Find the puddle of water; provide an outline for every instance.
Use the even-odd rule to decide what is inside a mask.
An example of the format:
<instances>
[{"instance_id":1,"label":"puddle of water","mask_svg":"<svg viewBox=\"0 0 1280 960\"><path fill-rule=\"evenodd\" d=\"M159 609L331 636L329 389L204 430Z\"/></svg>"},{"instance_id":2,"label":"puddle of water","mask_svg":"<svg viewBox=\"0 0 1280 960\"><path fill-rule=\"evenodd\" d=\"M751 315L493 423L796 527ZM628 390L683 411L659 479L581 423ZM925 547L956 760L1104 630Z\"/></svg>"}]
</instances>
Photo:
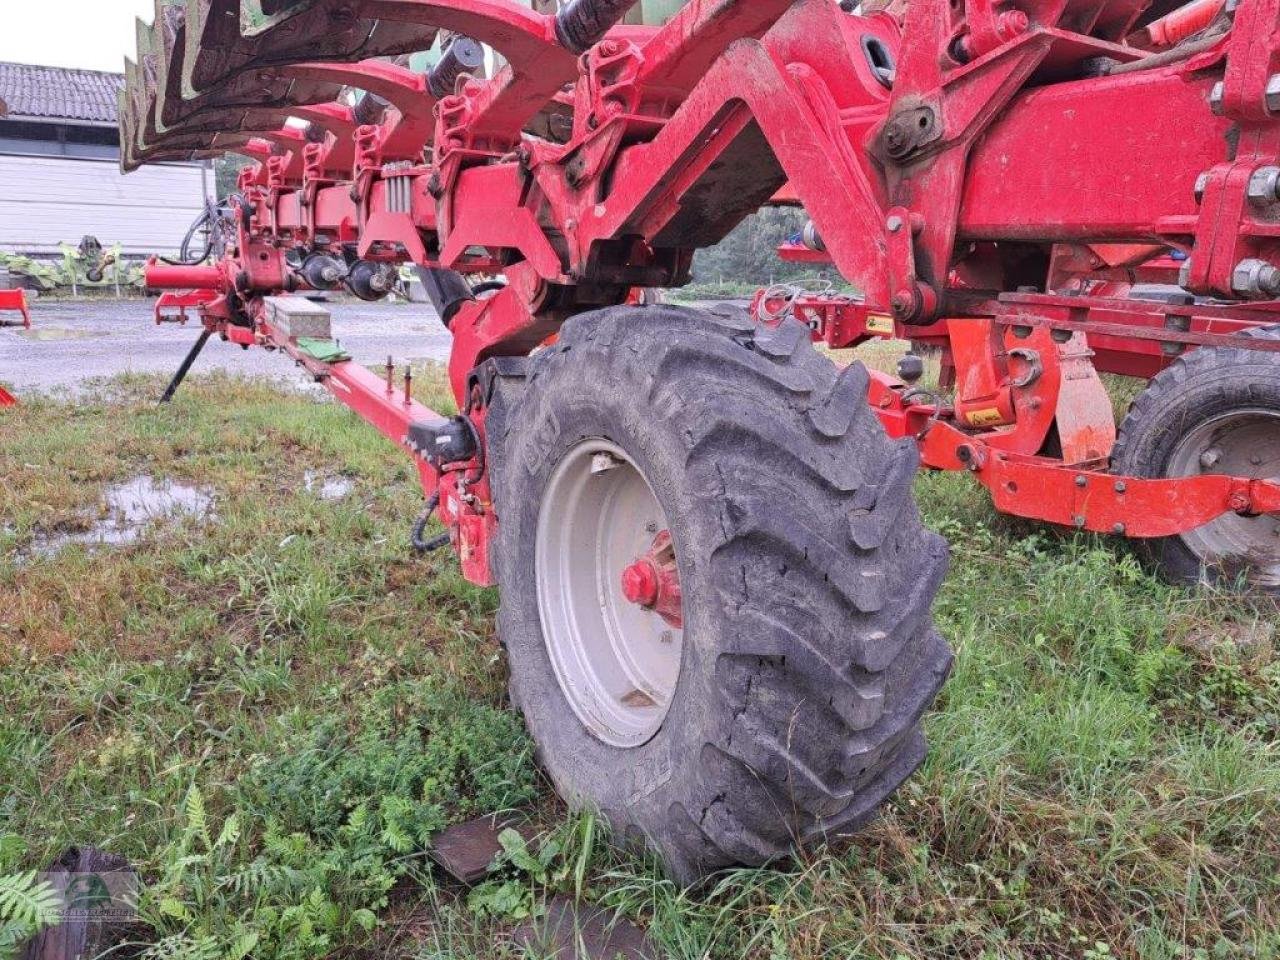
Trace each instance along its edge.
<instances>
[{"instance_id":1,"label":"puddle of water","mask_svg":"<svg viewBox=\"0 0 1280 960\"><path fill-rule=\"evenodd\" d=\"M193 518L206 521L215 519L212 496L200 488L172 481L158 481L150 476L142 475L108 488L104 496L102 515L85 530L52 533L38 537L31 547L29 554L49 558L70 544L82 544L90 547L127 545L142 539L145 534L157 527L174 523L184 518Z\"/></svg>"},{"instance_id":2,"label":"puddle of water","mask_svg":"<svg viewBox=\"0 0 1280 960\"><path fill-rule=\"evenodd\" d=\"M32 329L18 331L17 335L33 341L42 342L78 340L107 337L110 333L103 331L50 327L33 327Z\"/></svg>"},{"instance_id":3,"label":"puddle of water","mask_svg":"<svg viewBox=\"0 0 1280 960\"><path fill-rule=\"evenodd\" d=\"M320 500L333 501L343 499L350 495L354 488L354 481L349 478L339 475L324 475L314 471L306 471L304 475L304 488L317 496Z\"/></svg>"}]
</instances>

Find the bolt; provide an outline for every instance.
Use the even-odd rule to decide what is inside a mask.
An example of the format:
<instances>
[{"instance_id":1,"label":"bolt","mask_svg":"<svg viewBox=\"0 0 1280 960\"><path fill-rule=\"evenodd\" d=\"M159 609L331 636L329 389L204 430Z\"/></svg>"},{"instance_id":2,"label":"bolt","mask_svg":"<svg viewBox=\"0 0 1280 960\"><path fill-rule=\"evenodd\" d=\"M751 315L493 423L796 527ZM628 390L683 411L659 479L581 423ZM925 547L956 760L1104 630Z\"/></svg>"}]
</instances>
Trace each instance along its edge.
<instances>
[{"instance_id":1,"label":"bolt","mask_svg":"<svg viewBox=\"0 0 1280 960\"><path fill-rule=\"evenodd\" d=\"M1191 282L1192 270L1192 262L1189 257L1183 264L1179 272L1179 285L1185 289L1189 288Z\"/></svg>"},{"instance_id":2,"label":"bolt","mask_svg":"<svg viewBox=\"0 0 1280 960\"><path fill-rule=\"evenodd\" d=\"M1195 199L1198 204L1202 202L1210 182L1211 176L1210 172L1207 171L1200 174L1195 183L1194 190Z\"/></svg>"},{"instance_id":3,"label":"bolt","mask_svg":"<svg viewBox=\"0 0 1280 960\"><path fill-rule=\"evenodd\" d=\"M1077 529L1084 529L1086 525L1086 518L1082 515L1076 515L1074 518L1074 524Z\"/></svg>"},{"instance_id":4,"label":"bolt","mask_svg":"<svg viewBox=\"0 0 1280 960\"><path fill-rule=\"evenodd\" d=\"M1269 113L1275 113L1280 112L1280 74L1272 75L1269 80L1265 90L1265 104L1266 108Z\"/></svg>"},{"instance_id":5,"label":"bolt","mask_svg":"<svg viewBox=\"0 0 1280 960\"><path fill-rule=\"evenodd\" d=\"M1265 166L1256 170L1251 176L1247 190L1247 198L1257 206L1267 206L1276 202L1280 197L1280 167L1274 166Z\"/></svg>"},{"instance_id":6,"label":"bolt","mask_svg":"<svg viewBox=\"0 0 1280 960\"><path fill-rule=\"evenodd\" d=\"M1023 33L1028 29L1030 21L1028 16L1023 10L1011 9L1001 14L997 19L996 30L1002 40L1009 40Z\"/></svg>"},{"instance_id":7,"label":"bolt","mask_svg":"<svg viewBox=\"0 0 1280 960\"><path fill-rule=\"evenodd\" d=\"M1127 492L1127 484L1123 481L1117 481L1114 486L1114 489L1117 494L1123 494Z\"/></svg>"},{"instance_id":8,"label":"bolt","mask_svg":"<svg viewBox=\"0 0 1280 960\"><path fill-rule=\"evenodd\" d=\"M1088 483L1087 477L1083 475L1078 475L1075 479L1075 485L1080 488L1086 487Z\"/></svg>"},{"instance_id":9,"label":"bolt","mask_svg":"<svg viewBox=\"0 0 1280 960\"><path fill-rule=\"evenodd\" d=\"M1220 449L1213 448L1202 453L1199 461L1203 469L1208 470L1214 469L1220 462L1222 458L1222 453Z\"/></svg>"},{"instance_id":10,"label":"bolt","mask_svg":"<svg viewBox=\"0 0 1280 960\"><path fill-rule=\"evenodd\" d=\"M1126 527L1124 523L1116 523L1113 527L1113 533L1117 535L1123 536L1126 532Z\"/></svg>"},{"instance_id":11,"label":"bolt","mask_svg":"<svg viewBox=\"0 0 1280 960\"><path fill-rule=\"evenodd\" d=\"M888 218L886 226L890 233L896 233L900 231L904 224L903 218L897 215L893 215Z\"/></svg>"},{"instance_id":12,"label":"bolt","mask_svg":"<svg viewBox=\"0 0 1280 960\"><path fill-rule=\"evenodd\" d=\"M1257 259L1246 259L1237 265L1232 276L1232 287L1234 292L1242 296L1261 298L1272 297L1280 293L1280 270L1265 261Z\"/></svg>"},{"instance_id":13,"label":"bolt","mask_svg":"<svg viewBox=\"0 0 1280 960\"><path fill-rule=\"evenodd\" d=\"M824 243L814 221L810 220L805 224L802 233L802 244L809 249L820 252L826 252L826 248Z\"/></svg>"},{"instance_id":14,"label":"bolt","mask_svg":"<svg viewBox=\"0 0 1280 960\"><path fill-rule=\"evenodd\" d=\"M1217 116L1222 116L1225 112L1225 82L1219 81L1212 87L1209 98L1209 103L1212 113Z\"/></svg>"}]
</instances>

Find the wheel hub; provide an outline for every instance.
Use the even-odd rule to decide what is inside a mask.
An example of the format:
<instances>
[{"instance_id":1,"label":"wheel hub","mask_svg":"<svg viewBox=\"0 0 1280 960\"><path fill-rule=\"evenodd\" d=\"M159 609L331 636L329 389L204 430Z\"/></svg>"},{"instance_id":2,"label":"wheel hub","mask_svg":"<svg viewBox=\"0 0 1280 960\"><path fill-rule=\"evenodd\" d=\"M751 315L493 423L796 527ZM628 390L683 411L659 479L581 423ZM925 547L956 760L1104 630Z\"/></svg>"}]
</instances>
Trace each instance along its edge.
<instances>
[{"instance_id":1,"label":"wheel hub","mask_svg":"<svg viewBox=\"0 0 1280 960\"><path fill-rule=\"evenodd\" d=\"M658 732L670 709L680 674L683 651L682 597L673 540L665 514L642 470L622 448L606 439L585 440L563 456L548 481L539 512L535 561L540 624L551 664L563 694L579 720L600 741L623 748L642 746Z\"/></svg>"},{"instance_id":2,"label":"wheel hub","mask_svg":"<svg viewBox=\"0 0 1280 960\"><path fill-rule=\"evenodd\" d=\"M624 570L622 576L622 591L628 602L657 613L662 619L675 628L683 628L681 588L675 558L673 542L669 531L664 530L657 535L649 551L637 559Z\"/></svg>"}]
</instances>

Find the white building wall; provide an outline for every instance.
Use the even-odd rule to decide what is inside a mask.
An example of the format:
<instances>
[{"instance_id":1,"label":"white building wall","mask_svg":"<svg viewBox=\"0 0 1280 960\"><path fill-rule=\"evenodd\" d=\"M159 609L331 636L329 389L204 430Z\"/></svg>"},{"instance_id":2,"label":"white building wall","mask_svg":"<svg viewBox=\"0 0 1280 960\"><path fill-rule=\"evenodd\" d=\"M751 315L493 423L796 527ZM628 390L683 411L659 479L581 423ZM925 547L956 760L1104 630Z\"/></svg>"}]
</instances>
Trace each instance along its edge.
<instances>
[{"instance_id":1,"label":"white building wall","mask_svg":"<svg viewBox=\"0 0 1280 960\"><path fill-rule=\"evenodd\" d=\"M126 176L121 173L116 160L0 155L0 249L11 252L34 253L58 253L60 243L78 244L84 235L94 235L108 249L119 243L129 256L174 255L187 229L202 210L207 181L210 192L213 188L212 173L197 165L152 165Z\"/></svg>"}]
</instances>

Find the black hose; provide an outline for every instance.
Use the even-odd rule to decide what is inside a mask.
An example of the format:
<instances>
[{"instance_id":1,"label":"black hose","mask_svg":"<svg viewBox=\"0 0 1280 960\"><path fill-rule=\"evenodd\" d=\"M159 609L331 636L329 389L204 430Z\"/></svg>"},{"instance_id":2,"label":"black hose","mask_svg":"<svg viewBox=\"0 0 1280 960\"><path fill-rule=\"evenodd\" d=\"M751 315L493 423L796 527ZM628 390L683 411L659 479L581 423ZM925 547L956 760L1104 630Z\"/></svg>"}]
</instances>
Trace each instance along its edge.
<instances>
[{"instance_id":1,"label":"black hose","mask_svg":"<svg viewBox=\"0 0 1280 960\"><path fill-rule=\"evenodd\" d=\"M472 286L472 293L477 297L481 296L486 293L499 292L503 290L507 287L507 283L502 280L490 280L481 282Z\"/></svg>"},{"instance_id":2,"label":"black hose","mask_svg":"<svg viewBox=\"0 0 1280 960\"><path fill-rule=\"evenodd\" d=\"M192 265L203 263L208 257L212 248L212 242L206 243L206 248L200 259L192 259L190 255L190 245L196 233L209 222L210 212L207 207L191 225L184 237L180 245L178 258L174 259L166 257L158 258L164 263L175 266Z\"/></svg>"},{"instance_id":3,"label":"black hose","mask_svg":"<svg viewBox=\"0 0 1280 960\"><path fill-rule=\"evenodd\" d=\"M222 244L222 215L215 203L207 202L205 208L188 229L181 243L177 259L161 257L161 261L170 265L181 266L202 264L209 260L211 256L220 256ZM192 254L191 246L196 234L205 229L205 245L198 258Z\"/></svg>"},{"instance_id":4,"label":"black hose","mask_svg":"<svg viewBox=\"0 0 1280 960\"><path fill-rule=\"evenodd\" d=\"M425 539L426 529L439 503L439 494L430 498L423 512L414 524L411 535L411 545L416 552L423 553L430 553L451 545L452 539L450 534L446 533L429 540Z\"/></svg>"}]
</instances>

